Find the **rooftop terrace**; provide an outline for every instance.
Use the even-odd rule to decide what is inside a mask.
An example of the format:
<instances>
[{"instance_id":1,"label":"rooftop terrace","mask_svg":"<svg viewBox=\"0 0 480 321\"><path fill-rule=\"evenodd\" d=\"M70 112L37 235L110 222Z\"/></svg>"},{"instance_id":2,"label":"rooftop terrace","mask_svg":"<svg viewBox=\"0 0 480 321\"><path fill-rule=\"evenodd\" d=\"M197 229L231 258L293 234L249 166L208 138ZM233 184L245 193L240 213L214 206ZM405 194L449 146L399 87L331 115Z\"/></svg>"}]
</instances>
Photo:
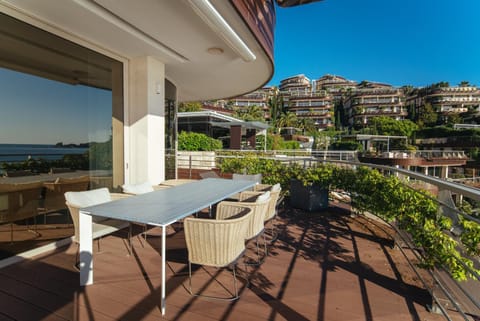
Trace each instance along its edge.
<instances>
[{"instance_id":1,"label":"rooftop terrace","mask_svg":"<svg viewBox=\"0 0 480 321\"><path fill-rule=\"evenodd\" d=\"M285 206L279 211L279 238L274 244L264 264L257 268L239 265L240 275L250 277L250 287L241 286L241 299L231 303L194 298L189 295L184 284L188 284L186 250L181 230L169 236L167 242L167 307L166 320L407 320L443 320L442 316L428 312L426 306L431 303L431 298L398 250L392 248L392 231L386 226L374 220L362 216L351 217L348 208L333 202L327 211L320 213L308 213ZM115 234L102 239L100 254L95 247L95 284L84 288L79 286L79 277L73 266L77 247L73 244L37 258L0 269L0 320L162 320L160 309L160 289L161 279L160 237L148 236L146 243L139 237L134 239L133 252L130 256L122 234ZM231 287L231 278L228 270L195 268L193 281L196 289L224 294L222 286ZM211 280L210 274L218 276L219 284Z\"/></svg>"}]
</instances>

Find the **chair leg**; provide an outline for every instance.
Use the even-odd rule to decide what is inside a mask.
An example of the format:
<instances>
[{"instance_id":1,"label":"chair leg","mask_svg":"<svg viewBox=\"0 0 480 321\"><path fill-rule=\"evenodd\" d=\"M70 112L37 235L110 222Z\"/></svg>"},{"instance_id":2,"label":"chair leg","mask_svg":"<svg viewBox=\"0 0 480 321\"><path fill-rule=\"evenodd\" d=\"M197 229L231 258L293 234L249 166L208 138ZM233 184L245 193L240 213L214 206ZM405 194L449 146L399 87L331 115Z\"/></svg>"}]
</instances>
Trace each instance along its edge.
<instances>
[{"instance_id":1,"label":"chair leg","mask_svg":"<svg viewBox=\"0 0 480 321\"><path fill-rule=\"evenodd\" d=\"M128 237L128 247L129 255L132 255L133 251L132 234L133 234L132 229L133 231L133 224L131 223L129 224Z\"/></svg>"},{"instance_id":2,"label":"chair leg","mask_svg":"<svg viewBox=\"0 0 480 321\"><path fill-rule=\"evenodd\" d=\"M233 301L239 299L240 295L239 294L237 283L236 268L236 264L233 264L232 271L233 280L234 288L234 295L230 297L219 297L213 296L203 295L196 293L193 292L192 285L192 275L191 262L188 262L189 270L189 291L192 296L218 300L225 301ZM215 276L213 278L216 280ZM248 285L248 281L247 279L247 283Z\"/></svg>"},{"instance_id":3,"label":"chair leg","mask_svg":"<svg viewBox=\"0 0 480 321\"><path fill-rule=\"evenodd\" d=\"M273 218L271 222L271 227L270 229L272 237L270 241L271 245L272 244L277 240L279 236L277 228L275 222L275 218Z\"/></svg>"},{"instance_id":4,"label":"chair leg","mask_svg":"<svg viewBox=\"0 0 480 321\"><path fill-rule=\"evenodd\" d=\"M264 263L265 260L268 255L267 243L265 234L266 233L262 232L263 242L264 251L264 255L262 257L260 254L260 248L259 244L258 235L255 239L256 251L257 257L257 261L255 262L245 262L244 264L248 266L259 266Z\"/></svg>"}]
</instances>

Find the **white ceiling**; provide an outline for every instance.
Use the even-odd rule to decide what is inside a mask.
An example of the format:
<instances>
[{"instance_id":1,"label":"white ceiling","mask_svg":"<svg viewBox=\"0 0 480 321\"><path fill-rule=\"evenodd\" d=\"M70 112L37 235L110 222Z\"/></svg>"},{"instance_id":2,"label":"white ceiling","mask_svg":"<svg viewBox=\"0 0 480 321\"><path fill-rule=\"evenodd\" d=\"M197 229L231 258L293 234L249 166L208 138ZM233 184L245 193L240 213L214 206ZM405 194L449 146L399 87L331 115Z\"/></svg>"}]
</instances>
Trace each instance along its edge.
<instances>
[{"instance_id":1,"label":"white ceiling","mask_svg":"<svg viewBox=\"0 0 480 321\"><path fill-rule=\"evenodd\" d=\"M9 11L21 12L33 17L32 21L40 21L69 34L126 59L145 56L153 56L166 64L166 77L177 86L180 101L203 100L231 97L255 90L267 82L273 74L273 64L228 0L214 0L210 1L227 22L254 53L257 58L252 62L245 62L196 14L186 0L91 0L3 0ZM224 52L220 55L212 55L206 50L212 47L222 48ZM123 28L124 24L131 28Z\"/></svg>"}]
</instances>

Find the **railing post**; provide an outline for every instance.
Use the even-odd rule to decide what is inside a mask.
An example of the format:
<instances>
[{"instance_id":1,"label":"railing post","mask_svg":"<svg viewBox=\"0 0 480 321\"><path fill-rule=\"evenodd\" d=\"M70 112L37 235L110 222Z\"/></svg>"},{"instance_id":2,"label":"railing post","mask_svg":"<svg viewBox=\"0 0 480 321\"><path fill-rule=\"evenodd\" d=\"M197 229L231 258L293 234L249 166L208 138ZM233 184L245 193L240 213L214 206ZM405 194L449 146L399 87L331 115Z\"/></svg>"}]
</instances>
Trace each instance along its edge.
<instances>
[{"instance_id":1,"label":"railing post","mask_svg":"<svg viewBox=\"0 0 480 321\"><path fill-rule=\"evenodd\" d=\"M192 177L192 155L189 155L189 179L193 178Z\"/></svg>"}]
</instances>

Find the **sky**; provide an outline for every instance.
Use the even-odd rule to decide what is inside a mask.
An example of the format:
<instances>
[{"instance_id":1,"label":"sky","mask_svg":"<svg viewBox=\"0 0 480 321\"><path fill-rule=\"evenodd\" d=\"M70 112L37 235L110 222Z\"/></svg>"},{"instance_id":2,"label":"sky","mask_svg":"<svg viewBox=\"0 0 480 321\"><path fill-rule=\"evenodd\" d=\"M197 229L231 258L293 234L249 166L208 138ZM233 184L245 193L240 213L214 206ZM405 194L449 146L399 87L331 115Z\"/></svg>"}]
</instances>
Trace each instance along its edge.
<instances>
[{"instance_id":1,"label":"sky","mask_svg":"<svg viewBox=\"0 0 480 321\"><path fill-rule=\"evenodd\" d=\"M462 80L480 86L480 0L324 0L319 2L288 8L277 8L274 48L275 69L273 77L267 85L279 85L280 80L303 73L312 80L317 79L326 74L338 75L358 82L365 80L387 83L396 86L410 85L420 87L443 81L457 86ZM35 77L0 68L0 143L21 143L54 144L58 142L73 143L107 140L111 129L111 92L82 86L74 86Z\"/></svg>"},{"instance_id":2,"label":"sky","mask_svg":"<svg viewBox=\"0 0 480 321\"><path fill-rule=\"evenodd\" d=\"M72 143L76 144L95 141L100 142L108 140L111 130L111 91L99 89L79 85L75 86L6 69L0 67L0 143L31 144L55 144L59 142L66 144Z\"/></svg>"},{"instance_id":3,"label":"sky","mask_svg":"<svg viewBox=\"0 0 480 321\"><path fill-rule=\"evenodd\" d=\"M465 80L480 87L480 0L324 0L319 2L288 8L276 8L276 24L274 46L275 72L268 85L279 85L281 80L299 74L303 74L312 80L317 79L326 74L342 76L348 79L358 81L366 80L386 83L396 86L410 85L420 87L443 81L449 82L453 86Z\"/></svg>"}]
</instances>

